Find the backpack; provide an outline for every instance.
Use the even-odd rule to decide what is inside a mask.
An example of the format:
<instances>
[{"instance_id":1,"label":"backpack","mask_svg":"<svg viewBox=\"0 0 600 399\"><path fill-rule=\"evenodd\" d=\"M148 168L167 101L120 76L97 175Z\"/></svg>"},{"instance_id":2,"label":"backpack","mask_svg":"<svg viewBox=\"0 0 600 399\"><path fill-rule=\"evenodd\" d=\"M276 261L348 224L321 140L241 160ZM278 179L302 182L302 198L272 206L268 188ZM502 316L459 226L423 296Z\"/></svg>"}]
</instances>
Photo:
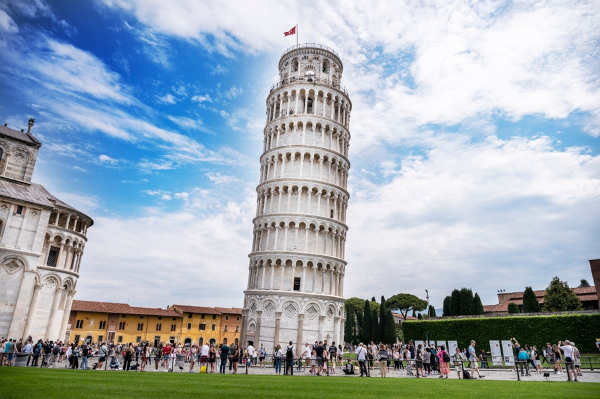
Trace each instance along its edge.
<instances>
[{"instance_id":1,"label":"backpack","mask_svg":"<svg viewBox=\"0 0 600 399\"><path fill-rule=\"evenodd\" d=\"M463 373L463 379L471 379L471 376L469 372L465 370Z\"/></svg>"},{"instance_id":2,"label":"backpack","mask_svg":"<svg viewBox=\"0 0 600 399\"><path fill-rule=\"evenodd\" d=\"M289 359L293 359L294 355L293 350L293 346L287 346L286 354L286 358Z\"/></svg>"},{"instance_id":3,"label":"backpack","mask_svg":"<svg viewBox=\"0 0 600 399\"><path fill-rule=\"evenodd\" d=\"M442 358L444 362L449 363L451 359L450 358L449 354L447 352L443 352L443 354Z\"/></svg>"},{"instance_id":4,"label":"backpack","mask_svg":"<svg viewBox=\"0 0 600 399\"><path fill-rule=\"evenodd\" d=\"M57 346L55 346L53 350L53 354L56 355L58 355L60 352L60 348Z\"/></svg>"}]
</instances>

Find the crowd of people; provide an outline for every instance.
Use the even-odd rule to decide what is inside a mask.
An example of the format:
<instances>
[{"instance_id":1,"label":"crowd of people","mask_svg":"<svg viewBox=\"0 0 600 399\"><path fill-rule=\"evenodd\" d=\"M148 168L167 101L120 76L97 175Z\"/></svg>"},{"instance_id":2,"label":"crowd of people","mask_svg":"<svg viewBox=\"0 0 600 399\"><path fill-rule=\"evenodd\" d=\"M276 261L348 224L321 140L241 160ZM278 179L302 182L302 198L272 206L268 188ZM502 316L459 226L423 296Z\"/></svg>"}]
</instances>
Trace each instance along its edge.
<instances>
[{"instance_id":1,"label":"crowd of people","mask_svg":"<svg viewBox=\"0 0 600 399\"><path fill-rule=\"evenodd\" d=\"M489 367L485 350L476 351L474 339L463 351L456 347L455 354L450 354L445 346L421 343L415 345L413 341L392 345L369 343L345 348L355 354L357 358L344 357L343 345L328 344L327 340L308 343L298 350L291 341L284 347L277 344L270 355L262 344L256 349L251 343L245 348L238 345L237 339L230 346L225 339L220 345L215 342L185 345L168 342L152 346L149 342L124 344L84 343L79 344L36 340L29 337L26 341L2 338L0 345L0 365L14 365L17 354L27 356L27 366L38 367L65 367L75 369L160 371L171 372L178 368L192 373L197 363L201 373L237 373L239 365L263 368L267 367L267 359L277 375L287 374L293 375L295 366L297 371L306 371L317 376L335 374L337 368L345 373L369 377L370 371L378 366L380 377L386 377L392 367L396 370L404 369L407 376L448 378L452 365L459 378L484 378L479 369L485 369ZM540 352L535 345L522 345L512 337L511 342L515 352L515 364L513 370L530 377L532 371L542 374L544 362L559 375L566 369L568 380L577 381L581 373L581 355L575 344L567 340L552 345L548 342Z\"/></svg>"}]
</instances>

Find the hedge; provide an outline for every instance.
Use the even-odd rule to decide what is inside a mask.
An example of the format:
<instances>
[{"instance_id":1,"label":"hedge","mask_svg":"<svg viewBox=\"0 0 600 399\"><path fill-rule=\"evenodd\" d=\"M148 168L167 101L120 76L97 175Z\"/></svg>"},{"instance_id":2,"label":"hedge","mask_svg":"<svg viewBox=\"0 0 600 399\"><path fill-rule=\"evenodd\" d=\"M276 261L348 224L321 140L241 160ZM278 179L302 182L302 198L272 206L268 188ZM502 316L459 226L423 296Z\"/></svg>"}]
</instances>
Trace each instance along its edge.
<instances>
[{"instance_id":1,"label":"hedge","mask_svg":"<svg viewBox=\"0 0 600 399\"><path fill-rule=\"evenodd\" d=\"M402 326L405 343L409 340L425 340L429 333L429 340L456 340L460 348L466 348L473 339L477 341L479 349L489 350L489 340L506 340L515 337L520 344L536 345L540 351L548 341L553 345L559 341L569 340L573 341L581 352L597 352L598 350L595 345L596 338L600 338L600 314L574 314L572 315L535 316L475 318L437 320L415 321L403 321Z\"/></svg>"}]
</instances>

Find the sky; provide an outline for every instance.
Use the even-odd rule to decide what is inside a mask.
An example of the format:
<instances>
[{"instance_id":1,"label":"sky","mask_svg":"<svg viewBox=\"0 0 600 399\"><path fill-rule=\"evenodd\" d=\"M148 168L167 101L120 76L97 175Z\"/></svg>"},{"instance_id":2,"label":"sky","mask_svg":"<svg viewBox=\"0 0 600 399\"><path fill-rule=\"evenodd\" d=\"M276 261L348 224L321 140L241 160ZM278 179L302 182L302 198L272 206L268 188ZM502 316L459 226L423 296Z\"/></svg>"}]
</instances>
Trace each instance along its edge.
<instances>
[{"instance_id":1,"label":"sky","mask_svg":"<svg viewBox=\"0 0 600 399\"><path fill-rule=\"evenodd\" d=\"M64 201L93 218L78 279L76 299L131 303L135 306L162 307L173 304L241 307L246 286L268 91L278 77L278 58L297 41L323 44L336 50L345 66L342 81L352 99L348 223L344 297L378 298L404 292L419 296L438 308L454 288L470 287L487 304L497 304L497 290L523 291L526 285L543 290L555 275L576 287L582 278L592 282L588 259L600 259L600 2L594 1L326 1L207 1L111 0L82 1L0 0L0 121L19 131L31 116L36 120L32 133L43 143L32 179ZM298 37L282 35L298 23Z\"/></svg>"}]
</instances>

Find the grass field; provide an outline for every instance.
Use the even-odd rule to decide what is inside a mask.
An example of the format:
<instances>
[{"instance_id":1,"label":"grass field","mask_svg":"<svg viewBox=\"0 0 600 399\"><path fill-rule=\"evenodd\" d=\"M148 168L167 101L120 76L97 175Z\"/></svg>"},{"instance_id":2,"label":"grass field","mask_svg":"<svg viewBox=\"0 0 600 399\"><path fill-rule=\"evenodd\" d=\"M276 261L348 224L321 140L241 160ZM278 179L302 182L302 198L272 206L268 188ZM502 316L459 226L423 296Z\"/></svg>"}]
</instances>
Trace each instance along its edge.
<instances>
[{"instance_id":1,"label":"grass field","mask_svg":"<svg viewBox=\"0 0 600 399\"><path fill-rule=\"evenodd\" d=\"M307 399L356 398L430 398L440 394L446 397L527 399L536 398L588 398L600 397L600 384L590 383L496 381L476 380L461 380L377 378L325 377L297 376L234 375L106 371L92 371L28 368L0 367L0 398L61 398L70 397L79 399L90 398L196 398L258 398L262 399L303 398Z\"/></svg>"}]
</instances>

